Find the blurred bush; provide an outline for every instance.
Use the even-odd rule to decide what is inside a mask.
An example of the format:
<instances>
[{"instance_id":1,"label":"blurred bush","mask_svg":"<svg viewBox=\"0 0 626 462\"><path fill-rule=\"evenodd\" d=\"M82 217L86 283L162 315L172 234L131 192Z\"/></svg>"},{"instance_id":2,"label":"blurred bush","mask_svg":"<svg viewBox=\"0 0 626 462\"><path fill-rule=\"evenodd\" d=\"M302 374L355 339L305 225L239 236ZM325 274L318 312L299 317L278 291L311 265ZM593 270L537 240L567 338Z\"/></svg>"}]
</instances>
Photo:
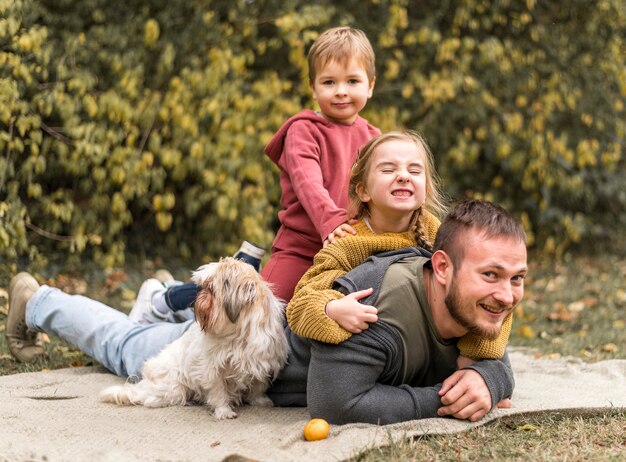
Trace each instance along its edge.
<instances>
[{"instance_id":1,"label":"blurred bush","mask_svg":"<svg viewBox=\"0 0 626 462\"><path fill-rule=\"evenodd\" d=\"M263 146L287 117L312 104L306 79L306 51L321 30L345 23L365 30L376 49L378 75L375 95L362 115L384 130L406 127L422 130L431 144L448 193L455 199L468 196L494 199L511 209L524 223L536 248L557 255L580 246L593 249L601 245L624 252L626 199L624 157L626 86L626 5L620 0L554 2L465 0L457 2L390 0L305 1L295 0L138 1L101 0L0 0L0 259L20 267L19 258L42 263L49 252L65 252L73 258L88 258L106 267L122 264L128 252L179 256L199 261L233 252L243 238L269 247L275 230L279 193L276 168L263 155Z\"/></svg>"}]
</instances>

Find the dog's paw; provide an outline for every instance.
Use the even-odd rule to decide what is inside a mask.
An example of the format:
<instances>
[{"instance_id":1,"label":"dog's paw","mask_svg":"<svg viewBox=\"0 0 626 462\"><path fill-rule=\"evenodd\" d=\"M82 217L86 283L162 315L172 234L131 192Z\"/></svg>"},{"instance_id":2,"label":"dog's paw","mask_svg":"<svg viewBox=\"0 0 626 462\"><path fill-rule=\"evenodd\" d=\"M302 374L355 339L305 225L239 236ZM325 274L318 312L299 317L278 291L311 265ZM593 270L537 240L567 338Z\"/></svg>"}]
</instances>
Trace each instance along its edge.
<instances>
[{"instance_id":1,"label":"dog's paw","mask_svg":"<svg viewBox=\"0 0 626 462\"><path fill-rule=\"evenodd\" d=\"M267 395L263 394L261 395L256 396L248 401L251 406L272 407L273 407L273 402Z\"/></svg>"},{"instance_id":2,"label":"dog's paw","mask_svg":"<svg viewBox=\"0 0 626 462\"><path fill-rule=\"evenodd\" d=\"M220 406L215 409L214 414L217 420L233 419L237 417L237 414L231 407L226 405L227 406Z\"/></svg>"}]
</instances>

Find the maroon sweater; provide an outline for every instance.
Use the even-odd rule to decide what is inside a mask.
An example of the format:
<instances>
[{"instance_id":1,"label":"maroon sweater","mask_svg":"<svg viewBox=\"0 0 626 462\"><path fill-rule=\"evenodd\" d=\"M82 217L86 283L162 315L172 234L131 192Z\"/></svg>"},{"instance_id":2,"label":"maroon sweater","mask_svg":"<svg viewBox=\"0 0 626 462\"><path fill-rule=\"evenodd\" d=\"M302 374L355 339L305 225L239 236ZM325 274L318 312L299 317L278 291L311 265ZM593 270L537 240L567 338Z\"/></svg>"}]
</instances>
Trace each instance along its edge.
<instances>
[{"instance_id":1,"label":"maroon sweater","mask_svg":"<svg viewBox=\"0 0 626 462\"><path fill-rule=\"evenodd\" d=\"M282 249L288 249L311 258L320 250L325 237L341 224L347 221L348 185L350 170L356 159L358 148L382 132L364 119L358 116L352 125L343 125L332 122L312 110L305 110L286 121L266 146L265 152L280 169L280 180L282 192L281 203L282 210L277 214L281 225L272 246Z\"/></svg>"}]
</instances>

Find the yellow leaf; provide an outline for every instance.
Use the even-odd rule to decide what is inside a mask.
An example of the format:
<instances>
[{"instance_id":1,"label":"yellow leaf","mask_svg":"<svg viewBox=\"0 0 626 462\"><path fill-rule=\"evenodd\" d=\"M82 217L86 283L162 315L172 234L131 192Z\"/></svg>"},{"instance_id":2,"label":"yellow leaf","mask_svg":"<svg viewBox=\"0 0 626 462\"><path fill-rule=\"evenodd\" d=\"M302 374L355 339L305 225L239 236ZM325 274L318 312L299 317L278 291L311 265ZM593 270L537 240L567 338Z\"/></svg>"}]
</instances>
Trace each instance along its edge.
<instances>
[{"instance_id":1,"label":"yellow leaf","mask_svg":"<svg viewBox=\"0 0 626 462\"><path fill-rule=\"evenodd\" d=\"M519 335L525 338L532 338L536 335L535 334L533 330L529 325L525 324L526 325L522 325L519 329Z\"/></svg>"},{"instance_id":2,"label":"yellow leaf","mask_svg":"<svg viewBox=\"0 0 626 462\"><path fill-rule=\"evenodd\" d=\"M526 425L519 426L515 429L517 430L526 431L538 431L538 428L530 424L524 424Z\"/></svg>"},{"instance_id":3,"label":"yellow leaf","mask_svg":"<svg viewBox=\"0 0 626 462\"><path fill-rule=\"evenodd\" d=\"M123 288L121 292L121 298L128 301L133 300L136 298L136 295L134 291L130 289L126 288Z\"/></svg>"},{"instance_id":4,"label":"yellow leaf","mask_svg":"<svg viewBox=\"0 0 626 462\"><path fill-rule=\"evenodd\" d=\"M160 33L160 29L159 25L157 21L153 19L149 19L145 24L144 33L144 41L145 45L151 47L155 45L159 37Z\"/></svg>"}]
</instances>

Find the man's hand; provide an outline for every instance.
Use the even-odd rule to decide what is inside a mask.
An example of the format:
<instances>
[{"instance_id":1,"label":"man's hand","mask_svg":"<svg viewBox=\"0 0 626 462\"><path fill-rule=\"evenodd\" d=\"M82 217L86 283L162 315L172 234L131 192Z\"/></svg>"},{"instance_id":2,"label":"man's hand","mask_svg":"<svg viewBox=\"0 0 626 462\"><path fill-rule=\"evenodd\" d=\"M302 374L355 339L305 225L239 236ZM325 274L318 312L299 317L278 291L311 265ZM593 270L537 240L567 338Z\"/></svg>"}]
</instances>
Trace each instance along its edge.
<instances>
[{"instance_id":1,"label":"man's hand","mask_svg":"<svg viewBox=\"0 0 626 462\"><path fill-rule=\"evenodd\" d=\"M469 366L475 362L475 361L471 359L461 355L457 358L457 370L459 370Z\"/></svg>"},{"instance_id":2,"label":"man's hand","mask_svg":"<svg viewBox=\"0 0 626 462\"><path fill-rule=\"evenodd\" d=\"M359 300L368 296L373 292L372 287L364 290L351 293L340 299L330 301L326 306L326 312L329 317L337 322L344 329L354 334L358 334L369 327L369 323L375 322L378 320L376 307L359 303Z\"/></svg>"},{"instance_id":3,"label":"man's hand","mask_svg":"<svg viewBox=\"0 0 626 462\"><path fill-rule=\"evenodd\" d=\"M323 243L323 247L325 247L333 242L337 238L342 238L346 236L346 233L355 234L357 233L351 225L347 223L343 223L330 233L326 238Z\"/></svg>"},{"instance_id":4,"label":"man's hand","mask_svg":"<svg viewBox=\"0 0 626 462\"><path fill-rule=\"evenodd\" d=\"M469 420L473 422L478 420L490 411L492 407L491 396L490 392L482 376L476 371L469 369L463 369L455 372L443 382L439 395L444 406L438 409L438 416L445 416L450 415L458 419Z\"/></svg>"}]
</instances>

